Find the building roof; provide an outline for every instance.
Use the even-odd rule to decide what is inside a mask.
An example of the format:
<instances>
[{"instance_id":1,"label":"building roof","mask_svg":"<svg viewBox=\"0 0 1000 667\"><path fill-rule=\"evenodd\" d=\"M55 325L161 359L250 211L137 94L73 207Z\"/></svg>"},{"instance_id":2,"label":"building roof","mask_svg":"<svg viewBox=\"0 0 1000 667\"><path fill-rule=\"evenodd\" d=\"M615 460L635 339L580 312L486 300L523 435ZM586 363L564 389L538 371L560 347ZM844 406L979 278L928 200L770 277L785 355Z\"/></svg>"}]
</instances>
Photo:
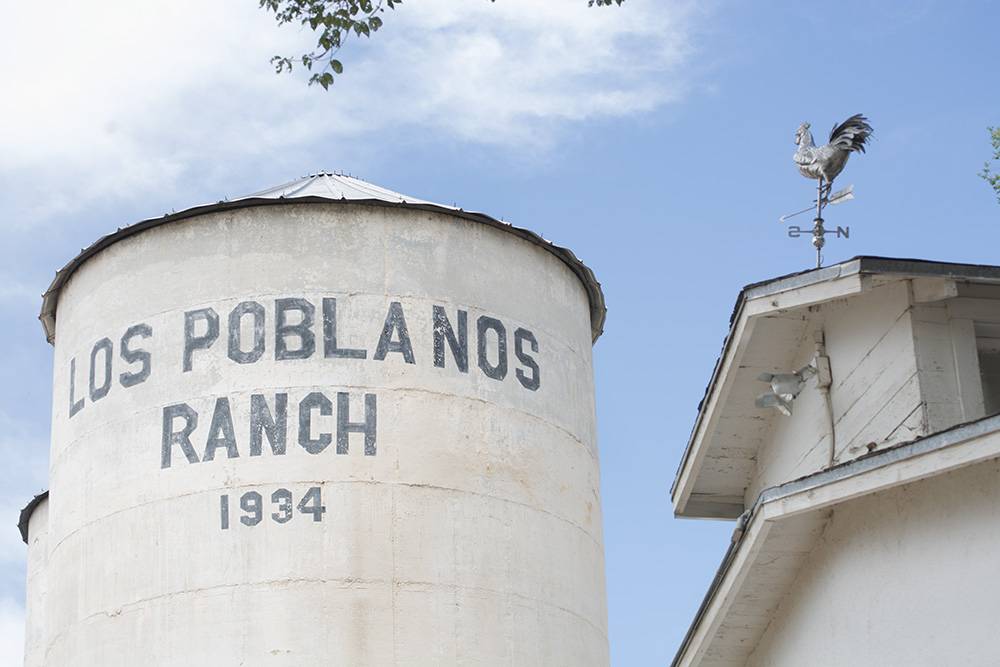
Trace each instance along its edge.
<instances>
[{"instance_id":1,"label":"building roof","mask_svg":"<svg viewBox=\"0 0 1000 667\"><path fill-rule=\"evenodd\" d=\"M773 372L792 360L778 358L783 351L792 351L803 334L809 307L862 293L885 281L920 278L929 287L949 281L999 284L1000 267L906 259L860 256L831 266L787 275L748 285L739 293L730 321L730 327L709 383L698 407L698 415L671 489L676 516L736 518L745 510L744 492L757 450L767 435L770 413L762 416L759 411L748 412L729 398L733 396L752 396L758 389L757 375L761 372Z\"/></svg>"},{"instance_id":2,"label":"building roof","mask_svg":"<svg viewBox=\"0 0 1000 667\"><path fill-rule=\"evenodd\" d=\"M593 272L568 249L554 244L535 233L484 214L426 201L400 194L347 175L325 172L321 172L245 196L190 208L157 218L147 219L119 229L99 239L81 252L58 271L44 295L39 317L48 341L54 344L56 315L60 291L76 270L90 257L118 241L153 227L214 212L269 205L316 203L346 203L401 208L441 213L476 222L509 232L553 254L568 266L580 279L588 295L590 308L592 340L596 341L603 331L606 314L606 307L602 289Z\"/></svg>"}]
</instances>

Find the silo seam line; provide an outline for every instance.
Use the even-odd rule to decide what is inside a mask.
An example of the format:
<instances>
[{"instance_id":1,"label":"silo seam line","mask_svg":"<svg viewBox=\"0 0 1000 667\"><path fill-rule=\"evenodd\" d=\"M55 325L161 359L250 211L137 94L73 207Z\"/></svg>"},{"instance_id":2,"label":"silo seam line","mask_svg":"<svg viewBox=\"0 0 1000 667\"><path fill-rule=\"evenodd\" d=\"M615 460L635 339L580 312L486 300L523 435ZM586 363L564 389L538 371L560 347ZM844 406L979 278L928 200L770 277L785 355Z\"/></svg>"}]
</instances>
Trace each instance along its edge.
<instances>
[{"instance_id":1,"label":"silo seam line","mask_svg":"<svg viewBox=\"0 0 1000 667\"><path fill-rule=\"evenodd\" d=\"M195 594L244 587L267 587L285 583L313 585L318 584L339 583L350 584L356 583L384 585L390 583L380 579L347 578L339 579L305 578L290 578L246 583L222 584L200 588L173 592L132 601L110 611L98 611L76 620L72 625L79 625L101 616L113 617L118 616L128 608L156 601ZM510 594L521 600L538 604L560 611L584 622L598 632L606 639L607 631L590 619L580 613L558 604L516 593ZM502 592L489 588L442 583L413 581L402 584L417 585L457 591L468 591L486 593L502 596ZM48 644L46 652L66 634L65 630L53 637ZM357 589L352 584L339 587L345 590Z\"/></svg>"}]
</instances>

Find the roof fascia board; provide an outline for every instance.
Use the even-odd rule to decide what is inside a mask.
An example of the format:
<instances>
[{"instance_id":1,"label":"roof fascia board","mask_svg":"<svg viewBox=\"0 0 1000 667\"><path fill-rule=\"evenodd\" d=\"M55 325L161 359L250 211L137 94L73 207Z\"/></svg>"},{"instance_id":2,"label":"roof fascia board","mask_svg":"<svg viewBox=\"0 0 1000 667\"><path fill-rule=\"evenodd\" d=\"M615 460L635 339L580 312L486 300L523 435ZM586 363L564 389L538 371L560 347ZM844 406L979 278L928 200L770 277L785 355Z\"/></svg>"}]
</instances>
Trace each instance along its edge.
<instances>
[{"instance_id":1,"label":"roof fascia board","mask_svg":"<svg viewBox=\"0 0 1000 667\"><path fill-rule=\"evenodd\" d=\"M814 305L858 294L869 288L870 282L866 276L856 273L830 280L763 295L748 299L745 309L748 316L753 317Z\"/></svg>"},{"instance_id":2,"label":"roof fascia board","mask_svg":"<svg viewBox=\"0 0 1000 667\"><path fill-rule=\"evenodd\" d=\"M981 283L1000 283L1000 266L991 265L965 264L909 259L863 256L855 259L860 263L860 271L864 273L883 274L896 274L908 277L941 277Z\"/></svg>"},{"instance_id":3,"label":"roof fascia board","mask_svg":"<svg viewBox=\"0 0 1000 667\"><path fill-rule=\"evenodd\" d=\"M822 268L750 285L744 288L742 298L749 300L803 287L810 286L861 272L862 258L856 258L842 263Z\"/></svg>"},{"instance_id":4,"label":"roof fascia board","mask_svg":"<svg viewBox=\"0 0 1000 667\"><path fill-rule=\"evenodd\" d=\"M735 374L730 372L733 365L743 354L749 342L756 319L748 317L741 306L736 324L727 339L725 345L726 350L714 373L712 384L706 397L706 403L700 412L672 488L671 492L675 516L682 516L686 514L688 501L692 493L696 474L701 468L708 449L702 445L706 433L713 433L718 420L719 406L723 404L735 379Z\"/></svg>"},{"instance_id":5,"label":"roof fascia board","mask_svg":"<svg viewBox=\"0 0 1000 667\"><path fill-rule=\"evenodd\" d=\"M693 627L671 666L688 667L700 664L727 611L738 595L773 524L771 521L756 520L750 523L741 537L734 541L720 570L720 574L713 583L714 590L711 598L707 597L698 613L698 618L708 620Z\"/></svg>"}]
</instances>

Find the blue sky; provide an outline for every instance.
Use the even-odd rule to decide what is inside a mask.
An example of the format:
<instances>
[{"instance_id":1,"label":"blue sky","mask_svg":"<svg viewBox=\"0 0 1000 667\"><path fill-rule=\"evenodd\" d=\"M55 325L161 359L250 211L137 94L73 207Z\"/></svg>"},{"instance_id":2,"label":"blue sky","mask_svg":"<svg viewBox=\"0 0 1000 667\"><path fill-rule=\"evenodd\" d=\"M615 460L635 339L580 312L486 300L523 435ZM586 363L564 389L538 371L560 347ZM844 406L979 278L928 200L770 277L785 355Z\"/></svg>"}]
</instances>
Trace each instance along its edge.
<instances>
[{"instance_id":1,"label":"blue sky","mask_svg":"<svg viewBox=\"0 0 1000 667\"><path fill-rule=\"evenodd\" d=\"M267 187L319 169L346 171L398 191L503 217L571 248L598 273L610 305L606 332L595 348L611 642L614 665L661 665L670 660L729 542L731 523L674 520L667 492L742 284L810 267L808 239L786 239L777 216L807 206L813 191L791 164L795 128L808 119L819 141L834 123L857 111L866 113L877 131L868 154L851 160L839 183L856 185L857 201L829 210L828 222L851 227L851 239L830 241L827 262L867 254L1000 264L1000 204L977 174L990 153L986 126L1000 124L996 34L1000 8L991 2L696 3L629 0L619 9L587 9L585 0L417 0L403 4L373 41L343 51L346 70L329 93L305 87L302 78L273 76L267 58L309 46L307 32L275 28L253 0L149 2L145 3L70 3L38 13L27 3L6 9L0 33L0 59L18 65L0 72L0 214L5 250L0 269L0 524L0 655L4 665L20 656L24 572L23 547L14 528L18 508L45 486L52 355L35 316L53 272L98 236L140 219Z\"/></svg>"}]
</instances>

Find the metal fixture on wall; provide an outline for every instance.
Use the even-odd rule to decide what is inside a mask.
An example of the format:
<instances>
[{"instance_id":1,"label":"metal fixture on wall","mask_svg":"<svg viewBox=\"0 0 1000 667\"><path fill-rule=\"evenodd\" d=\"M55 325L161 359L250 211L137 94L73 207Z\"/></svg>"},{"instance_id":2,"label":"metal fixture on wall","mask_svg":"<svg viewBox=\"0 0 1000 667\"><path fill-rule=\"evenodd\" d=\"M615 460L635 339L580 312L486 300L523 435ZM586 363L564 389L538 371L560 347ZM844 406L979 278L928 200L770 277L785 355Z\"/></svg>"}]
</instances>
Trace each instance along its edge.
<instances>
[{"instance_id":1,"label":"metal fixture on wall","mask_svg":"<svg viewBox=\"0 0 1000 667\"><path fill-rule=\"evenodd\" d=\"M792 373L773 374L769 373L761 373L757 380L770 383L771 391L761 394L756 398L755 405L759 408L775 408L785 416L792 416L792 403L805 386L805 382L811 377L817 374L816 367L810 364Z\"/></svg>"}]
</instances>

